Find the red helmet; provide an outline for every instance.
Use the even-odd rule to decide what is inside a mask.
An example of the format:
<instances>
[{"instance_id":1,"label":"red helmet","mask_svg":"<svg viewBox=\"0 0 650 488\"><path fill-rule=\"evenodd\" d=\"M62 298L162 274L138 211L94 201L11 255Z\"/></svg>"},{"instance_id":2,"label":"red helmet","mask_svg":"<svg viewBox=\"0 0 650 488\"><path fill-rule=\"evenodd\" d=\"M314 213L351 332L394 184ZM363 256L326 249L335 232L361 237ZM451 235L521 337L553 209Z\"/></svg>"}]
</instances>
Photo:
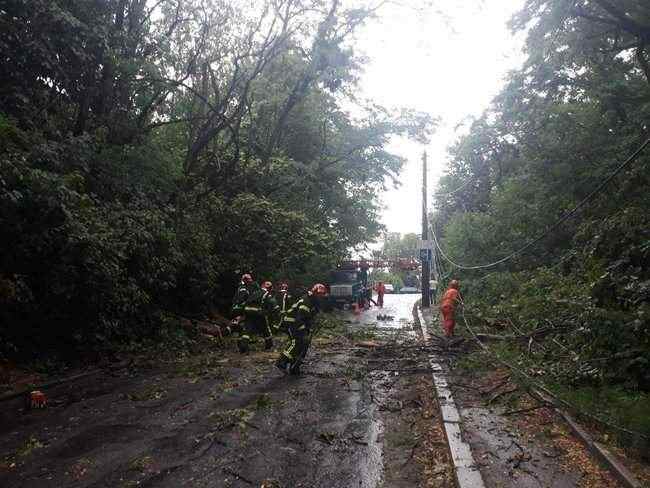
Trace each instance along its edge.
<instances>
[{"instance_id":1,"label":"red helmet","mask_svg":"<svg viewBox=\"0 0 650 488\"><path fill-rule=\"evenodd\" d=\"M279 288L281 292L287 292L289 288L288 284L286 282L282 282L284 283L281 283Z\"/></svg>"},{"instance_id":2,"label":"red helmet","mask_svg":"<svg viewBox=\"0 0 650 488\"><path fill-rule=\"evenodd\" d=\"M241 280L244 284L251 284L253 281L252 275L247 273L242 275Z\"/></svg>"},{"instance_id":3,"label":"red helmet","mask_svg":"<svg viewBox=\"0 0 650 488\"><path fill-rule=\"evenodd\" d=\"M261 287L266 290L269 291L271 291L273 288L272 282L268 281L264 281Z\"/></svg>"},{"instance_id":4,"label":"red helmet","mask_svg":"<svg viewBox=\"0 0 650 488\"><path fill-rule=\"evenodd\" d=\"M450 281L449 286L450 288L459 289L459 281L454 279Z\"/></svg>"},{"instance_id":5,"label":"red helmet","mask_svg":"<svg viewBox=\"0 0 650 488\"><path fill-rule=\"evenodd\" d=\"M324 284L316 283L310 290L313 295L318 296L324 296L327 294L327 290Z\"/></svg>"}]
</instances>

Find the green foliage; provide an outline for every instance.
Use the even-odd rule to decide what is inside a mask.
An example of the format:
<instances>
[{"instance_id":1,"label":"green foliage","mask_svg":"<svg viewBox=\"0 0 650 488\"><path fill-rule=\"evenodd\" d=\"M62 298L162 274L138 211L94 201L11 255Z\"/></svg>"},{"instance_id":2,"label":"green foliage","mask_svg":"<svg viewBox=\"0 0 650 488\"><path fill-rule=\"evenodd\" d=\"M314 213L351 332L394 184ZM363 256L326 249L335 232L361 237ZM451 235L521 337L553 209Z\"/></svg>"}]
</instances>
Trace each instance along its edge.
<instances>
[{"instance_id":1,"label":"green foliage","mask_svg":"<svg viewBox=\"0 0 650 488\"><path fill-rule=\"evenodd\" d=\"M400 289L404 286L404 282L402 278L399 273L395 272L390 272L382 270L376 270L374 268L369 277L370 281L375 283L380 281L387 284L391 284L393 287L395 292L399 292Z\"/></svg>"},{"instance_id":2,"label":"green foliage","mask_svg":"<svg viewBox=\"0 0 650 488\"><path fill-rule=\"evenodd\" d=\"M645 43L633 44L649 26L647 12L638 0L613 3L578 1L571 5L559 0L529 0L511 24L516 29L528 28L527 61L522 69L512 73L508 83L489 109L454 146L447 174L440 182L436 226L449 255L462 264L473 265L493 262L509 254L540 234L585 197L647 137L647 122L650 109L650 84ZM609 383L650 390L646 365L650 359L650 337L647 313L650 301L649 232L650 201L647 190L650 155L646 152L607 188L605 197L596 198L578 215L530 249L494 269L457 273L463 281L464 295L488 325L506 327L515 324L524 332L552 325L562 329L562 340L579 358L567 364L558 358L567 352L552 345L567 381ZM610 358L594 367L578 367L601 358Z\"/></svg>"},{"instance_id":3,"label":"green foliage","mask_svg":"<svg viewBox=\"0 0 650 488\"><path fill-rule=\"evenodd\" d=\"M419 234L411 233L402 234L389 232L385 234L382 249L378 256L383 259L394 260L402 259L411 260L415 260L419 259L420 238ZM419 286L419 280L414 271L410 271L396 268L392 268L383 279L386 283L392 283L396 292L404 286ZM380 280L382 275L374 271L371 277L374 281Z\"/></svg>"},{"instance_id":4,"label":"green foliage","mask_svg":"<svg viewBox=\"0 0 650 488\"><path fill-rule=\"evenodd\" d=\"M12 0L0 8L0 51L0 228L0 355L41 356L45 350L75 358L83 351L112 347L112 342L174 337L174 316L203 314L217 307L226 313L240 272L251 269L258 279L289 280L298 287L322 278L349 250L380 234L377 193L400 172L403 160L385 148L396 133L424 141L435 126L433 118L407 109L389 110L353 96L363 60L355 54L350 36L373 12L359 4L350 10L335 1L326 6L318 0L304 2L276 1L254 6L246 1L89 2L81 0L63 2Z\"/></svg>"}]
</instances>

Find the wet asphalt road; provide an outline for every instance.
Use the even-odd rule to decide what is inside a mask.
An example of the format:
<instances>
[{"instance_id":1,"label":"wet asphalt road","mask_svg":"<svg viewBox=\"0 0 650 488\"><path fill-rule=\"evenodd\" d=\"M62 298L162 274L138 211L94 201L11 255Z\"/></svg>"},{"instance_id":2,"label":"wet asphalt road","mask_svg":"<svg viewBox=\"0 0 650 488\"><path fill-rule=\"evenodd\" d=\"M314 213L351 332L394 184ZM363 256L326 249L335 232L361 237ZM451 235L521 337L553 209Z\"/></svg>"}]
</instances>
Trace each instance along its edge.
<instances>
[{"instance_id":1,"label":"wet asphalt road","mask_svg":"<svg viewBox=\"0 0 650 488\"><path fill-rule=\"evenodd\" d=\"M0 484L3 488L94 487L270 487L379 487L382 478L383 428L367 366L371 351L357 346L354 338L325 334L315 340L301 377L285 377L273 367L277 353L257 351L243 357L229 343L225 349L208 346L187 356L165 360L163 356L139 360L124 370L109 372L54 387L47 391L50 402L48 410L25 412L20 400L0 404ZM376 328L378 332L394 336L411 335L412 308L419 295L386 295L384 309L373 308L356 316L348 311L341 315L350 330ZM377 320L381 314L394 316L392 321Z\"/></svg>"}]
</instances>

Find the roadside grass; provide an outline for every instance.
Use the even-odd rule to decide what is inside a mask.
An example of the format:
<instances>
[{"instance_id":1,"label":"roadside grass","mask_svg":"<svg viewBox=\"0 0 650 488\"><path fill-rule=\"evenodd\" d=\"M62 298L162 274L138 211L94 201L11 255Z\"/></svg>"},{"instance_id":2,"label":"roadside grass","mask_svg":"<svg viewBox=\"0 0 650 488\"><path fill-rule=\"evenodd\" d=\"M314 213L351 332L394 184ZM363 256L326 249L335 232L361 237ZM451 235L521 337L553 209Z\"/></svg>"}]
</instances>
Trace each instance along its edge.
<instances>
[{"instance_id":1,"label":"roadside grass","mask_svg":"<svg viewBox=\"0 0 650 488\"><path fill-rule=\"evenodd\" d=\"M474 350L476 351L471 351L457 359L453 364L453 368L458 370L462 373L479 372L484 372L489 371L493 367L489 360L489 358L486 353L480 350Z\"/></svg>"},{"instance_id":2,"label":"roadside grass","mask_svg":"<svg viewBox=\"0 0 650 488\"><path fill-rule=\"evenodd\" d=\"M498 358L508 363L516 369L511 369L512 377L523 389L537 384L546 387L561 400L569 404L571 413L596 429L602 442L616 445L646 460L650 460L650 393L626 389L619 385L611 385L604 381L597 384L585 385L569 381L557 372L562 370L562 365L556 361L540 362L536 356L527 354L524 348L510 343L489 344L491 352ZM628 434L623 430L634 432L639 434ZM611 423L614 427L605 425Z\"/></svg>"},{"instance_id":3,"label":"roadside grass","mask_svg":"<svg viewBox=\"0 0 650 488\"><path fill-rule=\"evenodd\" d=\"M546 357L544 352L529 352L526 344L519 344L504 341L487 343L490 354L480 349L469 352L456 361L454 367L465 373L490 371L496 366L503 366L502 360L510 365L511 379L522 388L527 388L536 384L544 386L561 400L571 406L570 411L584 423L594 428L599 441L622 448L629 453L646 461L650 460L650 393L627 389L619 385L611 385L604 381L598 383L585 385L570 381L565 375L570 365L566 365L556 358ZM622 429L641 434L642 435L626 433ZM621 428L608 427L607 423ZM466 332L465 337L472 338Z\"/></svg>"},{"instance_id":4,"label":"roadside grass","mask_svg":"<svg viewBox=\"0 0 650 488\"><path fill-rule=\"evenodd\" d=\"M619 386L606 385L594 386L574 386L562 384L550 384L550 389L562 399L574 407L579 418L582 411L595 415L606 422L613 424L627 430L645 435L648 439L644 439L640 436L601 426L591 418L583 415L583 420L594 424L601 432L600 440L606 443L615 443L620 447L633 450L641 454L642 459L650 460L650 394L646 392L636 392L627 390Z\"/></svg>"}]
</instances>

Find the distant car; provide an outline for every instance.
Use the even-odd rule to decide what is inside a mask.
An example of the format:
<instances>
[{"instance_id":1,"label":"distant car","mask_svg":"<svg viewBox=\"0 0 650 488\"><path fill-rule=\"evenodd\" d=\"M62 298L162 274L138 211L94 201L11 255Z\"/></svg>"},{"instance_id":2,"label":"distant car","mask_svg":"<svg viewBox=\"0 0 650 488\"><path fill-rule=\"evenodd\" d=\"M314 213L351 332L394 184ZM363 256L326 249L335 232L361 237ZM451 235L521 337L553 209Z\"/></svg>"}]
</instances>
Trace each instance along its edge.
<instances>
[{"instance_id":1,"label":"distant car","mask_svg":"<svg viewBox=\"0 0 650 488\"><path fill-rule=\"evenodd\" d=\"M419 293L419 291L416 287L412 287L408 286L407 287L403 287L400 289L400 293L402 294Z\"/></svg>"},{"instance_id":2,"label":"distant car","mask_svg":"<svg viewBox=\"0 0 650 488\"><path fill-rule=\"evenodd\" d=\"M392 284L385 284L385 294L394 293L394 288Z\"/></svg>"}]
</instances>

